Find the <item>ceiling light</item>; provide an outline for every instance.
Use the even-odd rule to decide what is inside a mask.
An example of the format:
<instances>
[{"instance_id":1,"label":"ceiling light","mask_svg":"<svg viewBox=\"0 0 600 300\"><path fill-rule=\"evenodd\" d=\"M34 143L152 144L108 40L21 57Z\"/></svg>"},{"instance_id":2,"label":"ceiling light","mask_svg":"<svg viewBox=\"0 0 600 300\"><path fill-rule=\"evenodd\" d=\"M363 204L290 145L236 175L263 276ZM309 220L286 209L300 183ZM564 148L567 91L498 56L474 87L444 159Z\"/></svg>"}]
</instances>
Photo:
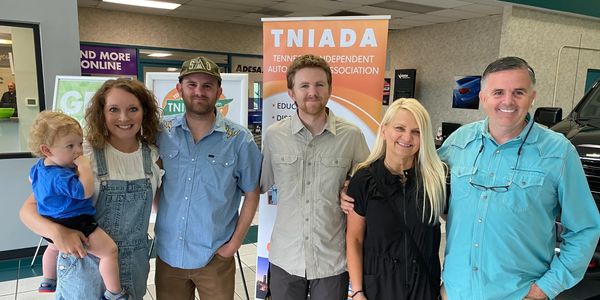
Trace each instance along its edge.
<instances>
[{"instance_id":1,"label":"ceiling light","mask_svg":"<svg viewBox=\"0 0 600 300\"><path fill-rule=\"evenodd\" d=\"M106 2L120 4L146 7L162 9L167 9L172 10L180 6L181 4L176 3L172 3L160 1L142 0L103 0L103 2Z\"/></svg>"},{"instance_id":2,"label":"ceiling light","mask_svg":"<svg viewBox=\"0 0 600 300\"><path fill-rule=\"evenodd\" d=\"M156 52L148 54L149 57L157 57L159 58L171 56L173 55L170 53L159 52Z\"/></svg>"},{"instance_id":3,"label":"ceiling light","mask_svg":"<svg viewBox=\"0 0 600 300\"><path fill-rule=\"evenodd\" d=\"M4 39L0 39L0 44L5 44L10 45L12 44L12 40Z\"/></svg>"}]
</instances>

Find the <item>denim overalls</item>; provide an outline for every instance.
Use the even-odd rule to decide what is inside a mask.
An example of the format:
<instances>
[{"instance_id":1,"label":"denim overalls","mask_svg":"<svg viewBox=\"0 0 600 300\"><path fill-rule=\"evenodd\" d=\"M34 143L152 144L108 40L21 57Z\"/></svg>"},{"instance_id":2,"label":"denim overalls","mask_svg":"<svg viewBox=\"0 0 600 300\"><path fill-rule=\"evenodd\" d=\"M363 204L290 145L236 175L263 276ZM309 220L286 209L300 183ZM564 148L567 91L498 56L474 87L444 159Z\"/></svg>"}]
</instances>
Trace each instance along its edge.
<instances>
[{"instance_id":1,"label":"denim overalls","mask_svg":"<svg viewBox=\"0 0 600 300\"><path fill-rule=\"evenodd\" d=\"M101 181L96 206L96 219L100 227L108 233L118 246L121 283L130 295L130 299L142 299L146 291L147 280L149 269L148 245L147 232L151 210L153 193L150 179L152 175L152 165L150 149L146 144L142 144L143 165L146 178L128 181L124 180L109 180L104 150L94 150L97 164L97 180ZM83 300L87 299L98 300L105 290L103 282L98 269L98 259L90 255L80 260L73 256L61 253L58 258L57 269L59 281L55 298L69 300L74 299Z\"/></svg>"}]
</instances>

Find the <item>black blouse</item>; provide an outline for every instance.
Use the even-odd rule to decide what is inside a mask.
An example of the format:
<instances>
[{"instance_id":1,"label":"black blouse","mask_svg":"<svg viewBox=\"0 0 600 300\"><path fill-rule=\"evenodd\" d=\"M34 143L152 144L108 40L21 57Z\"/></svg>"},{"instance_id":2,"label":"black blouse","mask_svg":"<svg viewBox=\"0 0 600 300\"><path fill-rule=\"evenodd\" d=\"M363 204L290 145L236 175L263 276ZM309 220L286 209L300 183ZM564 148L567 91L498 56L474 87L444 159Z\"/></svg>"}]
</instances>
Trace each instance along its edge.
<instances>
[{"instance_id":1,"label":"black blouse","mask_svg":"<svg viewBox=\"0 0 600 300\"><path fill-rule=\"evenodd\" d=\"M440 230L439 223L429 225L429 204L423 201L424 187L414 169L405 170L406 181L403 185L399 176L391 174L384 164L381 158L368 167L360 170L351 179L347 194L355 199L354 211L364 217L366 222L365 235L363 246L363 274L379 274L387 272L401 272L405 281L411 281L413 269L412 265L424 266L431 280L439 283L440 267L438 252L440 243Z\"/></svg>"}]
</instances>

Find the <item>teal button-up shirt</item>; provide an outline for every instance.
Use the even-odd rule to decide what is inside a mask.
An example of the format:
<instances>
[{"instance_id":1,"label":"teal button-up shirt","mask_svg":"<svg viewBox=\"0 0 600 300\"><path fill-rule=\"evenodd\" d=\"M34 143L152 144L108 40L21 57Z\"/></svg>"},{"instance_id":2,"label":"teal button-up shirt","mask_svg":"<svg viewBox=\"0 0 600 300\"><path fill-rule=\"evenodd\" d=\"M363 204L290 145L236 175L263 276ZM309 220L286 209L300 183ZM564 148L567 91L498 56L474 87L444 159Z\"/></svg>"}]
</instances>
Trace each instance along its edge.
<instances>
[{"instance_id":1,"label":"teal button-up shirt","mask_svg":"<svg viewBox=\"0 0 600 300\"><path fill-rule=\"evenodd\" d=\"M447 225L447 241L443 274L444 285L450 300L485 299L522 299L534 282L551 298L576 284L583 276L600 235L600 216L590 191L576 150L572 144L560 134L544 128L530 121L518 136L499 146L488 131L488 119L463 126L447 139L438 152L442 160L449 164L451 175L451 192ZM556 240L555 221L560 213L565 230L562 234L564 241L560 247L560 257L554 254ZM484 186L511 186L504 192L475 189L468 181ZM516 169L517 151L524 142ZM524 139L531 126L531 133Z\"/></svg>"}]
</instances>

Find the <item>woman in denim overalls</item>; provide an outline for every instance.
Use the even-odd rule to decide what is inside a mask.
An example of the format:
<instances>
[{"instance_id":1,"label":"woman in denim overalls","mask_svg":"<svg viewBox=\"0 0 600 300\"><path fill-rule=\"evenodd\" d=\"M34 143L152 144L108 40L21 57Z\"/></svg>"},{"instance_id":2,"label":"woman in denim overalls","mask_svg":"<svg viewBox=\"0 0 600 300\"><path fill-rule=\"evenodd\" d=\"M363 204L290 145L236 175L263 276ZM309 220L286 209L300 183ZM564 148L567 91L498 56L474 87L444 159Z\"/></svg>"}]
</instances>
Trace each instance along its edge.
<instances>
[{"instance_id":1,"label":"woman in denim overalls","mask_svg":"<svg viewBox=\"0 0 600 300\"><path fill-rule=\"evenodd\" d=\"M153 198L163 172L156 163L158 156L157 149L154 145L159 129L157 105L151 93L138 81L125 79L108 80L94 95L86 112L87 143L84 152L91 160L95 175L95 194L96 218L100 227L106 231L117 244L119 253L121 283L129 295L129 299L142 299L145 294L149 269L149 252L147 233ZM30 205L36 201L31 196L22 208L21 217L25 224L38 234L45 234L57 239L57 247L64 251L59 256L57 265L58 283L55 299L100 299L104 290L103 283L98 270L98 259L89 255L79 259L83 255L80 243L67 228L50 228L45 219L36 214L32 215Z\"/></svg>"}]
</instances>

